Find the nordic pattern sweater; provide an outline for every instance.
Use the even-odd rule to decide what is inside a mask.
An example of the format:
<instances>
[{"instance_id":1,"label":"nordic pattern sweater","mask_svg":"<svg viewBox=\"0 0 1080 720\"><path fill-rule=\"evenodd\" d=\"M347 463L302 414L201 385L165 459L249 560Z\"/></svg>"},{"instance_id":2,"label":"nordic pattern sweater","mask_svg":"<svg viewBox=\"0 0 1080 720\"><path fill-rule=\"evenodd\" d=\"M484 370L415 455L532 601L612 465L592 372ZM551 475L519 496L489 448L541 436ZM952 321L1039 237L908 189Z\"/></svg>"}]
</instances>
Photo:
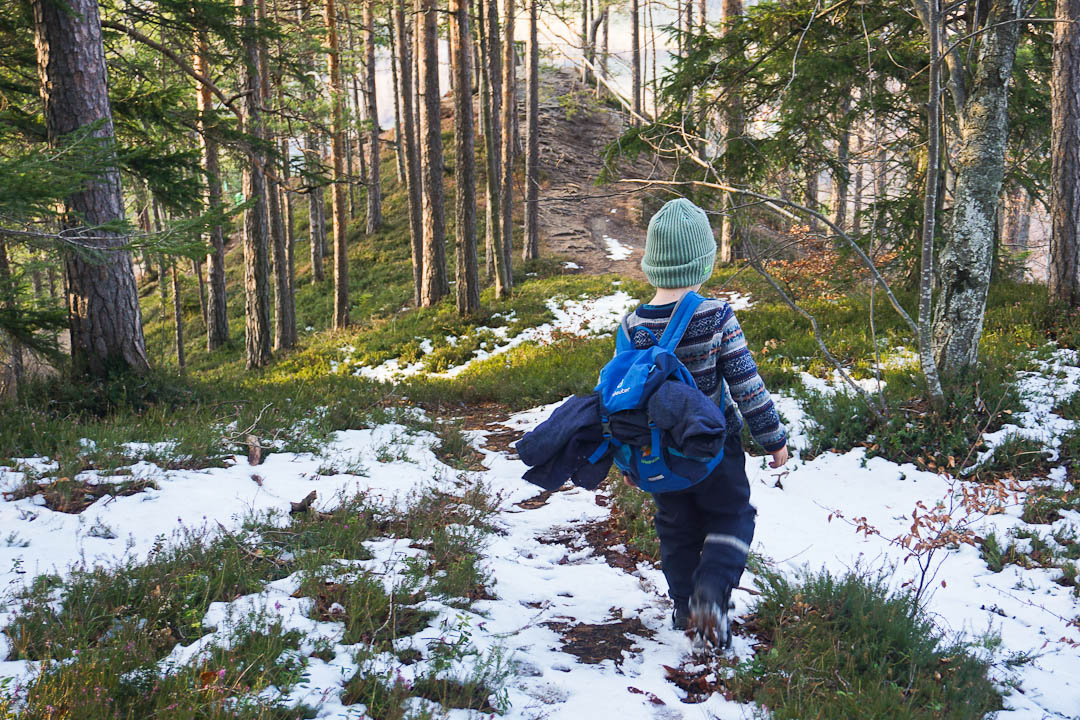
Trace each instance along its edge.
<instances>
[{"instance_id":1,"label":"nordic pattern sweater","mask_svg":"<svg viewBox=\"0 0 1080 720\"><path fill-rule=\"evenodd\" d=\"M706 299L698 308L676 350L676 355L691 373L699 389L719 405L723 400L730 432L738 433L744 420L756 442L769 452L777 451L786 444L787 434L751 355L742 330L729 304L719 299ZM641 328L647 328L660 339L675 307L675 302L664 305L642 305L629 316L627 320L634 345L639 350L653 345L653 339Z\"/></svg>"}]
</instances>

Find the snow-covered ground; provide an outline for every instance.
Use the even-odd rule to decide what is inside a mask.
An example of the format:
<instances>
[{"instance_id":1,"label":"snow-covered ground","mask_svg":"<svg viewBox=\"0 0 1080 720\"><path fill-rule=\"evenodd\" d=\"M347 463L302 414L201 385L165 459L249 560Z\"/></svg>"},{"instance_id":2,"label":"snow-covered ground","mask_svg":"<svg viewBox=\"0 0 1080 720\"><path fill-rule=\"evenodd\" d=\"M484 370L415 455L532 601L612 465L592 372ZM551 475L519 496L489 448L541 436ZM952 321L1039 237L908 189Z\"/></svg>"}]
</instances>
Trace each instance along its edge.
<instances>
[{"instance_id":1,"label":"snow-covered ground","mask_svg":"<svg viewBox=\"0 0 1080 720\"><path fill-rule=\"evenodd\" d=\"M615 329L623 315L638 305L637 301L623 290L595 299L549 299L546 305L554 317L553 321L525 329L509 337L509 327L518 321L512 311L504 318L508 324L493 328L483 327L476 328L477 332L490 333L494 338L493 343L484 343L469 360L439 373L428 373L432 377L455 377L477 362L506 352L527 342L542 344L551 343L558 335L574 335L580 337L601 336ZM342 349L346 356L344 361L330 365L333 372L340 372L350 370L355 375L387 383L426 372L423 360L403 366L398 358L392 358L377 366L356 365L353 359L355 348L349 346ZM420 347L421 353L428 356L434 349L429 339L423 339ZM460 341L458 337L450 336L445 339L451 346Z\"/></svg>"},{"instance_id":2,"label":"snow-covered ground","mask_svg":"<svg viewBox=\"0 0 1080 720\"><path fill-rule=\"evenodd\" d=\"M559 534L578 535L586 524L606 519L610 508L598 504L594 495L575 488L552 495L546 504L527 510L515 504L537 494L519 478L525 467L513 455L483 449L488 469L475 476L502 494L496 534L489 536L484 552L496 599L477 601L471 612L435 605L441 615L415 639L420 649L447 631L439 625L467 625L480 653L499 646L519 667L508 688L510 720L538 718L746 718L761 710L732 703L716 694L699 706L680 703L681 691L665 679L661 665L678 665L689 650L687 638L671 630L663 575L645 563L630 572L611 566L591 551L543 540ZM49 511L38 497L0 504L0 529L18 542L0 543L0 587L12 591L38 574L82 563L109 562L129 556L144 557L161 535L183 527L235 527L252 512L288 509L288 504L317 489L320 508L333 504L336 493L363 491L395 504L417 488L450 486L458 474L435 459L430 434L411 435L393 424L339 433L323 456L271 453L257 469L240 457L228 467L201 471L164 471L145 461L133 466L134 475L153 478L160 487L127 497L100 500L78 516ZM768 469L759 457L747 457L754 502L760 511L754 549L783 569L888 570L896 588L916 576L914 563L904 563L906 551L888 540L907 532L915 504L945 500L959 487L941 476L865 455L860 449L804 461L796 455L782 472ZM1011 564L998 574L990 571L974 546L962 545L942 553L927 606L938 624L948 632L999 633L1007 651L1033 653L1038 659L1014 671L1022 691L1009 694L1001 718L1032 720L1076 717L1080 710L1080 652L1061 638L1080 640L1075 620L1080 608L1070 589L1054 583L1057 571L1021 569ZM302 650L310 650L321 637L333 647L333 659L308 658L307 678L288 699L320 705L320 717L346 718L350 710L340 703L341 682L357 669L349 647L341 645L342 625L306 618L310 599L291 597L298 579L294 576L273 583L263 592L211 607L205 622L219 629L191 646L176 648L166 662L188 662L208 643L223 642L229 619L257 609L306 634ZM1049 410L1080 388L1077 354L1059 350L1041 372L1022 376L1028 410L1016 417L1016 432L1039 432L1050 443L1068 424ZM546 623L604 623L619 617L639 618L651 636L637 638L620 663L584 664L563 649L559 633ZM388 583L401 571L412 541L387 539L367 544L375 558L361 565L382 570ZM1020 522L1020 507L1010 506L1002 513L979 519L974 528L981 536L995 530L1000 538ZM796 401L780 397L777 404L792 424L794 446L799 447L804 417ZM519 429L534 427L554 409L553 405L516 415L504 424ZM26 675L33 666L20 662L0 662L0 678ZM863 517L881 534L860 535L845 518ZM365 469L367 475L319 474L329 467ZM21 474L9 470L0 475L2 490L15 486ZM753 598L736 592L736 613L746 613ZM15 607L0 601L0 627L10 620ZM753 653L749 641L737 637L735 650L741 657ZM1056 523L1080 525L1077 512ZM401 669L407 675L423 670L424 662ZM390 444L398 460L382 463ZM6 638L0 634L0 658L7 654ZM112 533L90 533L93 526L109 527Z\"/></svg>"}]
</instances>

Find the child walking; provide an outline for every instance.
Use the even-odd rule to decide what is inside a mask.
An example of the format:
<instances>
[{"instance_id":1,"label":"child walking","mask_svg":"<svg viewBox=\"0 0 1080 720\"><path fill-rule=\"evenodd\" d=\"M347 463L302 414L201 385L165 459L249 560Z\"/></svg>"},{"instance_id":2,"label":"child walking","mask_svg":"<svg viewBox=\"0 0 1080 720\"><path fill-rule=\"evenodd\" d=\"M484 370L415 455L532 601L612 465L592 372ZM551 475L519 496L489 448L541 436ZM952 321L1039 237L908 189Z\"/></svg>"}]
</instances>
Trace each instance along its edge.
<instances>
[{"instance_id":1,"label":"child walking","mask_svg":"<svg viewBox=\"0 0 1080 720\"><path fill-rule=\"evenodd\" d=\"M773 456L769 467L778 468L788 460L787 435L749 351L740 326L728 302L708 298L699 306L675 351L703 393L726 410L727 432L723 460L707 478L685 490L652 494L656 504L655 527L659 539L662 566L674 604L673 625L723 649L730 644L730 595L741 579L754 532L756 509L752 507L740 431L744 420L754 440ZM699 289L712 273L717 245L705 211L682 198L667 202L650 220L642 268L656 295L626 318L632 343L637 349L650 347L661 336L680 298Z\"/></svg>"}]
</instances>

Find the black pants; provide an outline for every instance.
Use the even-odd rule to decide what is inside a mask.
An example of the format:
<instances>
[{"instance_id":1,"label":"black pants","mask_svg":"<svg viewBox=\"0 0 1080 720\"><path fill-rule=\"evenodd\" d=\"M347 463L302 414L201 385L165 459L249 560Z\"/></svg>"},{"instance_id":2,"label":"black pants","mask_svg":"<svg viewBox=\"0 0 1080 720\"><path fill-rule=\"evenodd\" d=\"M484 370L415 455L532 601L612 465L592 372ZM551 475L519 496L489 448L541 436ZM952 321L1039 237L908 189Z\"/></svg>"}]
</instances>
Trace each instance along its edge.
<instances>
[{"instance_id":1,"label":"black pants","mask_svg":"<svg viewBox=\"0 0 1080 720\"><path fill-rule=\"evenodd\" d=\"M739 433L733 433L727 440L723 460L710 476L687 490L654 494L657 511L654 518L656 531L659 538L662 568L669 586L669 595L675 600L685 600L691 597L695 588L700 586L717 598L726 590L737 586L745 566L750 544L754 534L756 510L750 503L750 491L745 469L745 457Z\"/></svg>"}]
</instances>

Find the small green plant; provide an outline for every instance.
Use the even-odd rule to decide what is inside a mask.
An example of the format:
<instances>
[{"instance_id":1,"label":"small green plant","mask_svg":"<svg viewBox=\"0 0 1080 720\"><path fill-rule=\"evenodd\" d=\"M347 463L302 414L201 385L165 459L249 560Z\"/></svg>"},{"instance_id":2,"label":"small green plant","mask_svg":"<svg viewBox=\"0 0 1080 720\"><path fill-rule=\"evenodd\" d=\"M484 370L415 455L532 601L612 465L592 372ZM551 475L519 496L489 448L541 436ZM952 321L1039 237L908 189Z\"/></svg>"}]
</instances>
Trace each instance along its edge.
<instances>
[{"instance_id":1,"label":"small green plant","mask_svg":"<svg viewBox=\"0 0 1080 720\"><path fill-rule=\"evenodd\" d=\"M872 576L850 573L838 577L826 572L806 573L790 580L769 569L758 575L762 592L752 616L763 645L751 659L738 666L733 676L723 683L739 702L754 701L769 709L772 717L784 719L815 717L821 718L978 719L1002 707L1001 693L987 675L991 665L972 650L970 643L943 638L909 593L891 594L886 575Z\"/></svg>"}]
</instances>

